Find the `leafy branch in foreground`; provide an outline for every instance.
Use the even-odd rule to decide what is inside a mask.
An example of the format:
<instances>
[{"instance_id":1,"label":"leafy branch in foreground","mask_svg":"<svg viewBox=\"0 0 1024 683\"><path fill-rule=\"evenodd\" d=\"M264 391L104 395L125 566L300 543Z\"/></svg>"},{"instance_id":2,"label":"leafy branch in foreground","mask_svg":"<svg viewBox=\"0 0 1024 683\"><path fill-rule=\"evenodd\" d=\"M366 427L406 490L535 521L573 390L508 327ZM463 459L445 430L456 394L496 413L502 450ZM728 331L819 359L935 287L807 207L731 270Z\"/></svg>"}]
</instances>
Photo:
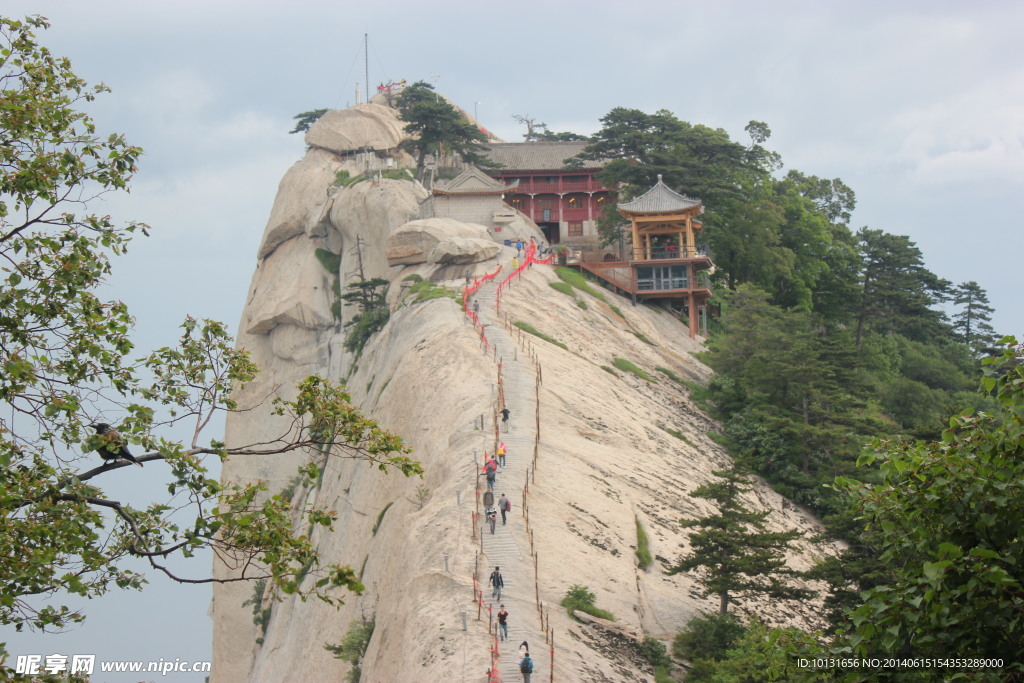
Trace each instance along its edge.
<instances>
[{"instance_id":1,"label":"leafy branch in foreground","mask_svg":"<svg viewBox=\"0 0 1024 683\"><path fill-rule=\"evenodd\" d=\"M132 236L148 233L144 223L115 224L110 218L82 212L102 193L126 189L141 151L118 136L99 137L90 118L74 108L107 88L89 86L72 72L69 60L55 57L35 40L34 31L49 27L40 16L18 21L0 17L0 283L0 517L0 624L49 630L84 621L85 615L62 604L69 595L96 598L115 588L141 588L147 578L134 569L137 557L175 581L191 584L265 579L269 594L315 595L332 604L341 601L337 588L362 589L352 569L323 562L311 541L309 529L332 527L334 512L310 505L299 507L290 496L270 495L263 482L223 484L207 472L206 459L298 453L300 484L311 488L333 458L356 458L409 476L423 472L401 440L361 415L344 391L317 376L302 381L293 400L271 399L279 433L265 441L229 445L204 437L218 414L239 409L232 398L258 371L220 323L186 319L179 343L132 360L132 318L123 302L103 300L96 294L111 270L111 258L125 253ZM161 463L167 484L150 491L142 478L132 496L145 501L140 505L107 494L101 484L128 462L109 461L101 465L94 451L110 442L89 428L93 423L113 423L121 444L130 445L140 461ZM194 577L169 568L171 558L189 558L205 548L234 570L230 578L211 578L206 559ZM144 477L162 469L146 467ZM185 430L186 438L169 438Z\"/></svg>"}]
</instances>

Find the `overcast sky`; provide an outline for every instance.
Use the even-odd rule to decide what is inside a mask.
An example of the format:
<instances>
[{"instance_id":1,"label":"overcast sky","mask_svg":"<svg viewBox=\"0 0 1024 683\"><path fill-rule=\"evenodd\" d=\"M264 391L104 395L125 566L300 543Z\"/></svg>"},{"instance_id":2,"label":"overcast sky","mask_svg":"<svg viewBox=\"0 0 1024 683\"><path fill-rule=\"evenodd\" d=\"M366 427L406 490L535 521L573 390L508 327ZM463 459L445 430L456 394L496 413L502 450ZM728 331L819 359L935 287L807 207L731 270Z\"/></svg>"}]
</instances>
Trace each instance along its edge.
<instances>
[{"instance_id":1,"label":"overcast sky","mask_svg":"<svg viewBox=\"0 0 1024 683\"><path fill-rule=\"evenodd\" d=\"M1023 240L1020 217L1024 211L1024 56L1021 46L1022 2L720 1L389 2L307 1L4 0L4 16L43 13L54 25L39 38L56 53L69 57L80 76L113 88L90 108L101 132L119 132L146 151L130 196L107 199L97 210L150 223L154 231L115 266L109 296L125 299L138 319L140 345L145 348L171 343L185 314L237 323L278 180L305 151L301 136L288 134L294 114L316 108L349 106L365 86L363 34L369 34L369 82L428 80L507 142L523 139L514 114L529 114L554 129L593 134L613 106L671 111L683 120L724 128L736 140L747 141L743 129L749 120L765 121L774 132L767 145L781 154L787 169L845 181L858 195L851 227L867 226L910 237L921 248L928 269L956 283L975 280L990 294L996 331L1024 336L1024 304L1018 294ZM96 652L102 658L209 659L208 590L171 588L155 577L147 595L90 603L91 622L61 638L15 637L0 631L13 653Z\"/></svg>"}]
</instances>

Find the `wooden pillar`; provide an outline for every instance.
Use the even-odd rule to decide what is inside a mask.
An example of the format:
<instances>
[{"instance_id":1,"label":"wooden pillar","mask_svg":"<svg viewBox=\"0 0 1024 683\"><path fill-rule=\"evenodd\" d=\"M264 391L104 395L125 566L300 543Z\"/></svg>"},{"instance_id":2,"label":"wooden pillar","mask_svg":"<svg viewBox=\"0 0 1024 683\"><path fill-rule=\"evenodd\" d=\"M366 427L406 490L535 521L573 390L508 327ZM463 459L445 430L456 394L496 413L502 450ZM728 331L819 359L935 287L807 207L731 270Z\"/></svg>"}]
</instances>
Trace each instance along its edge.
<instances>
[{"instance_id":1,"label":"wooden pillar","mask_svg":"<svg viewBox=\"0 0 1024 683\"><path fill-rule=\"evenodd\" d=\"M689 325L689 335L691 338L695 338L697 333L699 323L698 320L696 300L693 292L689 292L688 297Z\"/></svg>"}]
</instances>

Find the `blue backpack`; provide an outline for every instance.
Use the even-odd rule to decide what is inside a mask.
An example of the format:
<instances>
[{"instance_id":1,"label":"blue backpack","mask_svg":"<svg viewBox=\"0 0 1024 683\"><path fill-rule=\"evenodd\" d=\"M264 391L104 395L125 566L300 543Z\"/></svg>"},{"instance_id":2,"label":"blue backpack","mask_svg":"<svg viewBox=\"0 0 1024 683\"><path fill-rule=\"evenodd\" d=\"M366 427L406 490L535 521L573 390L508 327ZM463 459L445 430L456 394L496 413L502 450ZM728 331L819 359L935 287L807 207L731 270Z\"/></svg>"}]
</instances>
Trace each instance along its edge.
<instances>
[{"instance_id":1,"label":"blue backpack","mask_svg":"<svg viewBox=\"0 0 1024 683\"><path fill-rule=\"evenodd\" d=\"M533 663L528 654L521 662L520 667L521 673L533 673Z\"/></svg>"}]
</instances>

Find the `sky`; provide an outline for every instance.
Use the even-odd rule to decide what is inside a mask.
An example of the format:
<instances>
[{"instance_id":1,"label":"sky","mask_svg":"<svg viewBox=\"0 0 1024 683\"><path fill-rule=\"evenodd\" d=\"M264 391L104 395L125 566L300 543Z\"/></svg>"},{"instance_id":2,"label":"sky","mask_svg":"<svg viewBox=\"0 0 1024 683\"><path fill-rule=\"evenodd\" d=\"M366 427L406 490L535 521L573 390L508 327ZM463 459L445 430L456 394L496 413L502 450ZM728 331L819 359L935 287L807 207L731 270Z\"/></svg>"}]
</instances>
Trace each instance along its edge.
<instances>
[{"instance_id":1,"label":"sky","mask_svg":"<svg viewBox=\"0 0 1024 683\"><path fill-rule=\"evenodd\" d=\"M529 115L554 130L593 134L612 107L670 111L683 120L725 129L734 140L747 141L743 128L751 119L766 122L773 132L766 146L780 153L787 170L845 181L858 195L851 228L866 226L911 237L932 272L955 283L975 281L988 292L996 331L1024 338L1024 307L1017 278L1024 247L1020 217L1024 212L1024 2L985 2L839 0L705 1L608 0L488 3L444 0L313 1L4 0L0 13L11 18L40 13L53 24L39 39L91 83L104 82L114 90L88 107L101 133L118 132L146 151L129 195L106 196L93 210L150 224L153 232L115 264L107 295L124 300L137 318L137 343L143 350L172 343L185 315L221 320L236 328L255 263L256 251L282 175L305 153L302 136L289 134L295 113L354 105L358 92L388 80L426 80L506 141L520 141L525 130L512 116ZM208 588L179 587L153 576L144 594L118 594L87 604L87 625L57 636L0 632L13 654L94 653L104 659L207 660L209 656ZM156 676L154 680L202 680L202 676ZM121 484L137 492L138 480Z\"/></svg>"}]
</instances>

